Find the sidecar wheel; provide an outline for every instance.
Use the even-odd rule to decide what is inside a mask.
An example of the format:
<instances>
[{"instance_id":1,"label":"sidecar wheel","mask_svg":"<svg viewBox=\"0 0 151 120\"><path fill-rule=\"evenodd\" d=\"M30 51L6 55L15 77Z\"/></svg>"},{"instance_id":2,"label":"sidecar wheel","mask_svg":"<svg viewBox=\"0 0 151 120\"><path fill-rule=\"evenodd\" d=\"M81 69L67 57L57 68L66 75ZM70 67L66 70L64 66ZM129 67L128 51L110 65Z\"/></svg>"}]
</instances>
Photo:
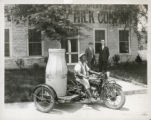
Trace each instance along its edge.
<instances>
[{"instance_id":1,"label":"sidecar wheel","mask_svg":"<svg viewBox=\"0 0 151 120\"><path fill-rule=\"evenodd\" d=\"M106 99L104 100L104 104L109 108L114 109L121 109L125 103L125 96L122 90L120 89L115 89L116 93L115 94L114 89L111 93L113 96L108 97L110 96L106 97Z\"/></svg>"},{"instance_id":2,"label":"sidecar wheel","mask_svg":"<svg viewBox=\"0 0 151 120\"><path fill-rule=\"evenodd\" d=\"M34 101L34 103L37 109L38 110L42 112L46 112L44 113L50 112L53 108L55 103L55 99L53 90L50 88L48 89L47 87L41 86L39 87L35 90L33 95Z\"/></svg>"}]
</instances>

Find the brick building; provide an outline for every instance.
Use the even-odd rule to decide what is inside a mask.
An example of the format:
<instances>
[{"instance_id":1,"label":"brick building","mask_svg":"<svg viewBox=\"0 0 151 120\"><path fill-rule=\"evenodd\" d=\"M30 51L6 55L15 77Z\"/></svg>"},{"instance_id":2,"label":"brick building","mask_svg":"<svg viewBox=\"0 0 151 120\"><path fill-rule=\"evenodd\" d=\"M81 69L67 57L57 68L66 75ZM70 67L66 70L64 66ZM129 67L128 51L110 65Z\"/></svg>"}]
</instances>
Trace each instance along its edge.
<instances>
[{"instance_id":1,"label":"brick building","mask_svg":"<svg viewBox=\"0 0 151 120\"><path fill-rule=\"evenodd\" d=\"M48 48L65 48L67 52L66 51L66 56L67 64L69 65L73 65L78 62L78 57L79 53L84 52L87 46L90 41L94 43L95 52L96 54L96 58L98 58L98 49L100 45L100 40L103 39L105 40L108 47L109 47L110 53L110 59L116 54L120 55L121 61L122 62L129 60L132 61L136 58L138 50L138 42L136 34L135 34L133 29L128 29L124 30L124 26L122 24L114 26L110 24L110 19L105 15L109 14L107 10L102 10L94 7L92 11L91 9L87 12L84 11L86 10L83 10L76 12L69 16L69 19L76 24L84 24L81 26L79 26L78 32L77 36L72 37L68 37L65 42L61 42L56 40L51 40L45 36L45 35L40 32L37 32L25 23L16 24L10 20L9 21L6 17L5 22L5 68L10 69L17 68L16 62L15 61L20 58L24 60L25 64L25 67L29 67L35 63L37 63L40 65L45 65L44 61L44 57L48 56Z\"/></svg>"}]
</instances>

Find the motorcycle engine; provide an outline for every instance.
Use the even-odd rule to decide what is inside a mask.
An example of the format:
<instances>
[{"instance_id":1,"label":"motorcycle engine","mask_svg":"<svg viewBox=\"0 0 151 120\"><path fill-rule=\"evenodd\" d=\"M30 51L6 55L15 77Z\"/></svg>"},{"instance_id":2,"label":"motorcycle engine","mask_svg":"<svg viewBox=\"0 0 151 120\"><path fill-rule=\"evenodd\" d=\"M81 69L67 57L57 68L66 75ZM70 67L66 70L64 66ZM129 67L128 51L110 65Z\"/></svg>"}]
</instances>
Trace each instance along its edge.
<instances>
[{"instance_id":1,"label":"motorcycle engine","mask_svg":"<svg viewBox=\"0 0 151 120\"><path fill-rule=\"evenodd\" d=\"M98 96L99 98L99 94L95 86L94 88L92 85L91 89L93 96L97 98Z\"/></svg>"}]
</instances>

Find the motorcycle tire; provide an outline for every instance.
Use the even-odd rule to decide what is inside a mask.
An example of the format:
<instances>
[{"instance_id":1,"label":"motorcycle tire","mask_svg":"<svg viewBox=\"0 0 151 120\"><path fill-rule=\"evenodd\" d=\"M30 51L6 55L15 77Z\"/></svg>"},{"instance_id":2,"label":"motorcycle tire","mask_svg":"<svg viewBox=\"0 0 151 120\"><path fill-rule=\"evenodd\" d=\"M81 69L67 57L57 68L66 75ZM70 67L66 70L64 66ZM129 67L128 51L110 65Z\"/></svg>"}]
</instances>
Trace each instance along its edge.
<instances>
[{"instance_id":1,"label":"motorcycle tire","mask_svg":"<svg viewBox=\"0 0 151 120\"><path fill-rule=\"evenodd\" d=\"M111 108L111 109L121 109L125 103L125 100L126 100L125 96L123 92L121 89L116 89L116 91L119 94L113 97L106 97L106 99L104 100L104 103L106 105L106 107ZM117 97L120 97L121 98L118 104L114 104L113 102L116 102L117 101ZM110 91L110 92L113 92L113 91ZM112 104L111 104L112 103Z\"/></svg>"},{"instance_id":2,"label":"motorcycle tire","mask_svg":"<svg viewBox=\"0 0 151 120\"><path fill-rule=\"evenodd\" d=\"M35 90L33 95L34 103L38 111L39 110L41 112L47 113L51 111L53 108L55 103L55 99L53 90L51 88L43 87L45 86L41 86L39 87Z\"/></svg>"}]
</instances>

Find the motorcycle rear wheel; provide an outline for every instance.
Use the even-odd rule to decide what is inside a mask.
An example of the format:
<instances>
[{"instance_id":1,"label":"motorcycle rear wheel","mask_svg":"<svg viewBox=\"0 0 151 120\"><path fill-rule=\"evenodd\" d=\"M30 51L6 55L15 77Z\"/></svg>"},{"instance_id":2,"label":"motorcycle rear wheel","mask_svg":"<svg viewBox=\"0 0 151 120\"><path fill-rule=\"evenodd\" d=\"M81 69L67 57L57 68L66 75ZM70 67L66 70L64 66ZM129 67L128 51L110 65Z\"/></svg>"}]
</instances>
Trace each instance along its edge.
<instances>
[{"instance_id":1,"label":"motorcycle rear wheel","mask_svg":"<svg viewBox=\"0 0 151 120\"><path fill-rule=\"evenodd\" d=\"M45 113L49 112L53 109L55 102L54 94L53 90L47 88L47 87L42 86L40 87L39 87L35 90L33 95L34 103L37 109L38 110L42 112L46 112Z\"/></svg>"},{"instance_id":2,"label":"motorcycle rear wheel","mask_svg":"<svg viewBox=\"0 0 151 120\"><path fill-rule=\"evenodd\" d=\"M121 109L125 103L125 96L122 90L120 89L115 89L109 92L113 92L110 94L114 94L114 95L106 97L104 101L104 103L108 108L115 109Z\"/></svg>"}]
</instances>

